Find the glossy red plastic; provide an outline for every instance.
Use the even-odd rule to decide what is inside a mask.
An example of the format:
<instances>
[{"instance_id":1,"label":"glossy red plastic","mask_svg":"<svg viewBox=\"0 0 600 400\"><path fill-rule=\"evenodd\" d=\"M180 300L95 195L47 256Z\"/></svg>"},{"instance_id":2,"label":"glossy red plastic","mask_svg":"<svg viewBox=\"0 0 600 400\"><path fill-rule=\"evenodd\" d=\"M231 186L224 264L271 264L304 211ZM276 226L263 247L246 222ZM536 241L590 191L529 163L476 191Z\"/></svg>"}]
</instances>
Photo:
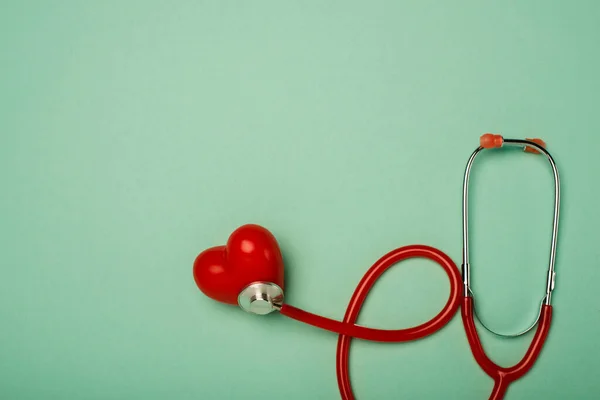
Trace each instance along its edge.
<instances>
[{"instance_id":1,"label":"glossy red plastic","mask_svg":"<svg viewBox=\"0 0 600 400\"><path fill-rule=\"evenodd\" d=\"M526 139L535 143L544 148L546 148L546 144L542 139L538 138L528 138ZM524 151L527 152L538 154L540 153L538 150L531 146L525 146Z\"/></svg>"},{"instance_id":2,"label":"glossy red plastic","mask_svg":"<svg viewBox=\"0 0 600 400\"><path fill-rule=\"evenodd\" d=\"M382 342L403 342L419 339L432 334L440 329L448 323L456 313L460 303L461 276L454 262L445 254L439 250L428 246L420 245L412 245L396 249L383 256L368 270L358 285L352 297L342 322L319 316L284 304L281 310L282 314L305 323L340 334L338 341L336 360L336 368L339 390L343 400L354 400L349 373L349 352L351 337L367 340ZM400 261L417 257L427 258L439 264L447 274L450 282L450 292L449 297L443 309L431 320L415 327L403 329L387 330L364 327L355 325L362 305L372 287L379 277L388 269Z\"/></svg>"},{"instance_id":3,"label":"glossy red plastic","mask_svg":"<svg viewBox=\"0 0 600 400\"><path fill-rule=\"evenodd\" d=\"M478 364L494 381L494 387L489 399L494 400L503 399L510 384L524 375L532 368L540 353L547 337L552 317L552 306L548 305L543 306L535 335L526 353L520 362L509 368L501 367L496 364L486 355L478 335L473 317L473 297L464 297L462 302L461 313L464 326L471 350Z\"/></svg>"},{"instance_id":4,"label":"glossy red plastic","mask_svg":"<svg viewBox=\"0 0 600 400\"><path fill-rule=\"evenodd\" d=\"M284 265L279 246L274 236L266 229L258 225L248 224L237 228L230 236L226 245L209 248L198 255L193 266L193 273L196 284L205 295L217 301L237 306L237 298L244 288L253 282L260 281L272 282L284 289Z\"/></svg>"},{"instance_id":5,"label":"glossy red plastic","mask_svg":"<svg viewBox=\"0 0 600 400\"><path fill-rule=\"evenodd\" d=\"M497 134L486 133L480 137L480 146L484 148L497 148L502 147L504 140L502 136Z\"/></svg>"}]
</instances>

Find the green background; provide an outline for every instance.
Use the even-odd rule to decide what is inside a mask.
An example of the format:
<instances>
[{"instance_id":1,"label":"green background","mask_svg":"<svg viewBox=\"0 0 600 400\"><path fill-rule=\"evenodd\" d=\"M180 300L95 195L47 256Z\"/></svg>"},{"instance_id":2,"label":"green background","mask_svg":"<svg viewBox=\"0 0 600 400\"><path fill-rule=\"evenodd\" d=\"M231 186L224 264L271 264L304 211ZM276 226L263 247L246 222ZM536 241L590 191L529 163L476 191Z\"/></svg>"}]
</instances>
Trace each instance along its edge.
<instances>
[{"instance_id":1,"label":"green background","mask_svg":"<svg viewBox=\"0 0 600 400\"><path fill-rule=\"evenodd\" d=\"M287 303L340 320L356 284L374 260L395 247L416 243L436 246L461 263L461 188L464 165L482 133L495 132L516 138L543 136L558 164L563 186L554 322L546 345L534 369L510 388L506 399L591 399L600 397L599 211L599 174L600 6L596 1L335 1L174 1L0 1L0 244L0 397L4 399L144 399L339 398L335 377L336 336L274 314L261 318L207 299L195 288L191 263L202 249L224 243L232 229L249 222L265 225L278 237L286 261ZM487 152L478 159L472 180L472 279L480 310L495 329L514 332L531 322L544 291L552 213L552 178L545 159L516 151ZM384 344L354 341L350 368L358 399L439 398L487 399L493 383L473 361L458 314L445 329L416 343ZM428 320L442 307L449 292L446 276L432 263L413 259L388 272L370 295L358 322L375 327L406 327ZM533 335L505 341L481 332L483 343L494 360L509 367L520 359Z\"/></svg>"}]
</instances>

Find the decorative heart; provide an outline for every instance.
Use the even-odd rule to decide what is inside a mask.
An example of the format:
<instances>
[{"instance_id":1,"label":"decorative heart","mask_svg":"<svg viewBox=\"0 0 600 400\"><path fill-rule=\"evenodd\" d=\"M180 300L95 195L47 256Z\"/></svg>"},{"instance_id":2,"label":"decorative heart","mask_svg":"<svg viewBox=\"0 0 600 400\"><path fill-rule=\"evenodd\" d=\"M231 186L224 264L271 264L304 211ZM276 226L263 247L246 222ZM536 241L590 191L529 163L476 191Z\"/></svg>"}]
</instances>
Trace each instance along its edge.
<instances>
[{"instance_id":1,"label":"decorative heart","mask_svg":"<svg viewBox=\"0 0 600 400\"><path fill-rule=\"evenodd\" d=\"M284 289L284 267L280 248L273 234L263 227L253 224L248 224L240 227L231 234L226 245L209 248L199 254L195 260L193 267L194 278L198 287L204 294L213 299L228 304L237 305L238 296L245 287L252 283L260 281L273 283Z\"/></svg>"}]
</instances>

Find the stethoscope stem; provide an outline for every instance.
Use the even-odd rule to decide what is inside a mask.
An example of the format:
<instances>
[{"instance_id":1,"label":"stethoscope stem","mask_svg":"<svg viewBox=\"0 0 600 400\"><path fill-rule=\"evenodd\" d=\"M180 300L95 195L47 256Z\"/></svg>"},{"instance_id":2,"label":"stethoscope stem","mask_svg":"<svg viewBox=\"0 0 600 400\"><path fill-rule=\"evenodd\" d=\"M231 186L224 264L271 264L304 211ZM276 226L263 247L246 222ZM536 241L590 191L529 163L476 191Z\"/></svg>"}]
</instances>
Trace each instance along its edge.
<instances>
[{"instance_id":1,"label":"stethoscope stem","mask_svg":"<svg viewBox=\"0 0 600 400\"><path fill-rule=\"evenodd\" d=\"M552 306L548 305L543 305L540 313L540 317L536 331L528 349L523 357L518 363L511 367L502 367L493 362L486 354L478 335L473 316L474 308L474 301L472 297L463 297L461 308L461 314L467 338L473 355L477 363L487 375L494 379L495 383L493 391L489 399L494 400L502 399L509 385L524 375L532 368L542 349L547 338L552 318Z\"/></svg>"},{"instance_id":2,"label":"stethoscope stem","mask_svg":"<svg viewBox=\"0 0 600 400\"><path fill-rule=\"evenodd\" d=\"M339 334L336 358L336 371L340 393L343 400L354 400L349 374L349 350L351 338L380 342L404 342L420 339L432 334L444 327L452 318L459 308L461 291L461 279L459 271L453 261L445 254L439 250L432 247L420 245L412 245L396 249L383 256L368 270L359 283L350 301L343 321L339 321L317 315L286 304L278 308L281 314L298 321ZM450 288L449 298L441 311L429 321L411 328L386 330L355 325L363 303L374 284L385 271L400 261L415 257L428 258L441 266L449 278Z\"/></svg>"},{"instance_id":3,"label":"stethoscope stem","mask_svg":"<svg viewBox=\"0 0 600 400\"><path fill-rule=\"evenodd\" d=\"M280 313L292 319L341 335L363 340L369 341L389 343L394 342L404 342L416 340L426 336L436 331L439 325L443 326L451 319L456 310L449 310L442 313L441 317L433 318L437 323L432 327L430 323L423 324L413 328L390 330L371 328L335 320L314 314L289 305L283 305L280 310Z\"/></svg>"}]
</instances>

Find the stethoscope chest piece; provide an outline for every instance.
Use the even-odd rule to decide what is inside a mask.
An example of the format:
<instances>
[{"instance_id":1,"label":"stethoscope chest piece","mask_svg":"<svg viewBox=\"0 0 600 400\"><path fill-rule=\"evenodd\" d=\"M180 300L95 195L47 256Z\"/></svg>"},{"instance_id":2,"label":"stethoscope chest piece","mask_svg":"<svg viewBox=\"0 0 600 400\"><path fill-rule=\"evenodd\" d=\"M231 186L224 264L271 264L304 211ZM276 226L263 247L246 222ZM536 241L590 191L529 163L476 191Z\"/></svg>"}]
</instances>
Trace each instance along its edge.
<instances>
[{"instance_id":1,"label":"stethoscope chest piece","mask_svg":"<svg viewBox=\"0 0 600 400\"><path fill-rule=\"evenodd\" d=\"M238 305L244 310L251 313L261 315L265 315L280 309L283 304L284 297L283 290L276 284L269 282L255 282L244 288L238 297Z\"/></svg>"}]
</instances>

